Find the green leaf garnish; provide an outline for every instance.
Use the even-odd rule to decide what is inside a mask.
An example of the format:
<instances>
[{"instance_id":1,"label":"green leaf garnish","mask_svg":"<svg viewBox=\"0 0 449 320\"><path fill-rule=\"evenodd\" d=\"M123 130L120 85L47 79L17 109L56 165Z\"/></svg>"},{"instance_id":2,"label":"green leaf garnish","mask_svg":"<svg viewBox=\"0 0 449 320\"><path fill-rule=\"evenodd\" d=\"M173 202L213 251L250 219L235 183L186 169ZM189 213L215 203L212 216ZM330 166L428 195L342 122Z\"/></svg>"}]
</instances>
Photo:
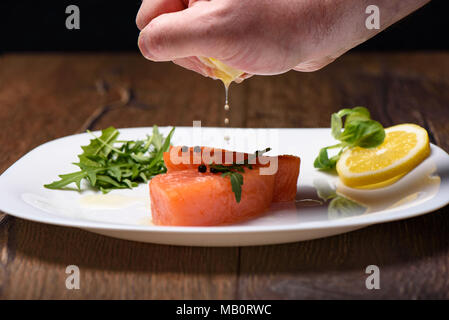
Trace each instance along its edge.
<instances>
[{"instance_id":1,"label":"green leaf garnish","mask_svg":"<svg viewBox=\"0 0 449 320\"><path fill-rule=\"evenodd\" d=\"M79 162L74 164L79 167L82 171L60 175L61 180L43 186L50 189L64 189L72 183L76 184L79 191L81 187L81 181L84 179L94 188L106 193L114 189L134 188L140 183L145 183L154 176L166 172L166 168L163 159L163 153L169 149L171 139L175 128L172 129L165 139L160 133L157 126L154 126L152 135L143 140L131 141L117 141L119 134L118 130L112 127L102 130L101 137L96 137L90 132L94 137L87 146L82 146L83 153L78 156Z\"/></svg>"},{"instance_id":2,"label":"green leaf garnish","mask_svg":"<svg viewBox=\"0 0 449 320\"><path fill-rule=\"evenodd\" d=\"M332 135L335 139L340 141L340 143L332 146L322 148L314 162L314 167L323 170L330 170L334 169L341 155L346 149L355 147L372 148L379 146L385 140L385 132L383 126L378 122L372 119L369 111L364 107L356 107L351 109L343 109L336 113L332 114L331 119L331 131ZM329 158L328 149L340 148L339 152L335 155ZM343 119L344 123L344 128L343 125Z\"/></svg>"},{"instance_id":3,"label":"green leaf garnish","mask_svg":"<svg viewBox=\"0 0 449 320\"><path fill-rule=\"evenodd\" d=\"M87 174L87 172L81 171L80 171L72 173L59 175L61 179L61 180L53 182L53 183L45 185L46 188L53 189L60 189L71 183L75 183L78 189L80 189L80 184L82 179L86 178Z\"/></svg>"},{"instance_id":4,"label":"green leaf garnish","mask_svg":"<svg viewBox=\"0 0 449 320\"><path fill-rule=\"evenodd\" d=\"M229 165L211 164L210 167L214 172L221 173L222 178L230 177L231 187L233 192L237 203L241 202L242 187L243 183L243 177L241 173L244 173L246 167L252 171L253 167L249 162L261 156L265 153L270 151L272 148L267 148L261 151L257 151L253 154L248 156L249 157L242 162L244 163L233 163Z\"/></svg>"},{"instance_id":5,"label":"green leaf garnish","mask_svg":"<svg viewBox=\"0 0 449 320\"><path fill-rule=\"evenodd\" d=\"M241 196L242 190L241 188L243 184L243 176L240 174L242 173L229 171L224 173L220 176L224 177L228 177L229 175L232 190L234 193L237 204L241 201Z\"/></svg>"}]
</instances>

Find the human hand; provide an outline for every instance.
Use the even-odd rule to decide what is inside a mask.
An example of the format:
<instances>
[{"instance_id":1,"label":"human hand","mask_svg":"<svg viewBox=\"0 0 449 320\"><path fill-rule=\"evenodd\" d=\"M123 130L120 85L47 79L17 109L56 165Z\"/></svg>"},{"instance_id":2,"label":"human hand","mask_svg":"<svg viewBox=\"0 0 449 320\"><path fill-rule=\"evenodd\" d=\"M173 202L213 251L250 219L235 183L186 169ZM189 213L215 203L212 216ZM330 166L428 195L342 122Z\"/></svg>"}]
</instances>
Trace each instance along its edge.
<instances>
[{"instance_id":1,"label":"human hand","mask_svg":"<svg viewBox=\"0 0 449 320\"><path fill-rule=\"evenodd\" d=\"M173 61L182 66L208 76L212 75L209 67L196 57L213 57L236 69L252 74L270 75L282 73L292 69L300 71L315 71L325 66L350 49L373 36L390 25L428 2L430 0L378 0L376 5L381 9L381 25L379 30L369 30L365 27L366 7L373 1L369 0L233 0L214 0L208 1L190 0L144 0L138 14L136 21L141 33L139 37L139 47L145 57L154 61Z\"/></svg>"}]
</instances>

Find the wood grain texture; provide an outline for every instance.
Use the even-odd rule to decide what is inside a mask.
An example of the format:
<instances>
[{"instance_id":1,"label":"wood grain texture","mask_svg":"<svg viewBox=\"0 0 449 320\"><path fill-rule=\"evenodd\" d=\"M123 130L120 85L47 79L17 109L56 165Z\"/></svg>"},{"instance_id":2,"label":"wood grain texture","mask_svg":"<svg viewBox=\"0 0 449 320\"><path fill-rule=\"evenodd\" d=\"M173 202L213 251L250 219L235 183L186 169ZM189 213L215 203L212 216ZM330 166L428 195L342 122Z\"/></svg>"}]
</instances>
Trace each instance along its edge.
<instances>
[{"instance_id":1,"label":"wood grain texture","mask_svg":"<svg viewBox=\"0 0 449 320\"><path fill-rule=\"evenodd\" d=\"M175 298L220 299L242 298L247 299L310 299L449 298L449 282L447 275L449 268L449 208L444 208L431 214L409 220L373 226L346 234L318 240L282 245L240 248L198 248L155 245L112 239L80 230L35 223L0 214L0 298L51 299L171 299ZM128 127L159 125L191 125L192 121L200 119L204 126L222 126L224 91L221 83L207 79L168 63L151 63L134 54L34 54L0 56L0 173L27 152L41 143L87 129L99 129L107 126ZM273 77L255 77L230 88L231 125L237 127L328 127L330 113L344 107L363 105L369 107L375 117L387 125L412 121L427 128L433 142L449 151L449 53L373 54L348 54L323 70L312 73L293 72ZM381 268L381 290L366 290L365 285L365 267L372 263ZM79 265L81 272L81 290L65 289L65 268L72 264Z\"/></svg>"}]
</instances>

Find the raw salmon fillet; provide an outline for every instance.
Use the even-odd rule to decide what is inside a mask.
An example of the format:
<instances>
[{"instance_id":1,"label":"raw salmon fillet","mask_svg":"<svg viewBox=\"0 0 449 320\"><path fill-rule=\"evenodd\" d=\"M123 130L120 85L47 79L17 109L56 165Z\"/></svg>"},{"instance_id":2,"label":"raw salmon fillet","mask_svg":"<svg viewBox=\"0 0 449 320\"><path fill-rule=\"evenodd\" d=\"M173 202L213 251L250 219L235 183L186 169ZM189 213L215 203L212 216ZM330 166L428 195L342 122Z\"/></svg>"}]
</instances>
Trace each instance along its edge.
<instances>
[{"instance_id":1,"label":"raw salmon fillet","mask_svg":"<svg viewBox=\"0 0 449 320\"><path fill-rule=\"evenodd\" d=\"M299 174L300 164L300 158L292 155L282 155L278 157L278 169L275 175L276 176L273 194L273 202L291 201L295 199L297 188L297 182ZM215 155L223 164L225 160L226 153L230 154L231 163L241 159L248 159L249 155L250 154L234 152L216 148L201 147L201 153L197 152L195 153L192 147L188 149L186 164L182 163L174 163L170 158L170 152L174 148L174 152L177 152L178 156L181 157L181 147L171 147L169 152L165 152L163 156L168 173L181 170L190 169L197 169L200 164L207 164L202 161L202 153L208 151L211 155L211 160L214 160ZM269 156L260 156L254 167L263 166L267 166L266 164L262 164L259 162L266 163ZM216 163L215 161L211 161L211 163Z\"/></svg>"},{"instance_id":2,"label":"raw salmon fillet","mask_svg":"<svg viewBox=\"0 0 449 320\"><path fill-rule=\"evenodd\" d=\"M260 170L268 165L257 162L252 167L253 169L245 168L243 175L242 195L241 200L238 204L231 186L230 179L222 177L220 173L210 173L209 168L204 174L198 171L199 164L205 164L199 159L193 164L194 150L190 147L190 163L172 163L169 152L164 153L164 161L168 170L166 174L157 175L150 182L150 192L153 222L159 225L184 226L208 226L237 223L259 215L268 209L273 201L277 202L294 200L296 193L296 188L299 172L300 158L286 155L278 157L278 170L272 175L260 175ZM225 150L202 147L200 152L209 151L223 163L225 158ZM248 158L248 154L228 152L234 158L230 161L236 161L238 154L239 160ZM216 162L207 160L209 164Z\"/></svg>"},{"instance_id":3,"label":"raw salmon fillet","mask_svg":"<svg viewBox=\"0 0 449 320\"><path fill-rule=\"evenodd\" d=\"M220 174L204 173L199 173L197 169L188 169L155 176L150 182L150 192L153 223L160 225L183 226L209 226L236 223L250 218L259 215L269 208L272 198L275 175L259 175L259 169L247 170L242 174L244 179L241 201L237 203L228 178L223 178Z\"/></svg>"}]
</instances>

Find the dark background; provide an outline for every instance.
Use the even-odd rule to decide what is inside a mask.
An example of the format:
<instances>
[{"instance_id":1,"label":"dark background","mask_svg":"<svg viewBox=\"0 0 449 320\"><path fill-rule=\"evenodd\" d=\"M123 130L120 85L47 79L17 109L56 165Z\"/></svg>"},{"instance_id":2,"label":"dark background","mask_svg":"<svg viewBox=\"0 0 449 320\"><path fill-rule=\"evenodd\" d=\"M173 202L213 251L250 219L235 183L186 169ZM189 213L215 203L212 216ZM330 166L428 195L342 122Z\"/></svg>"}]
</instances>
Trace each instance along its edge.
<instances>
[{"instance_id":1,"label":"dark background","mask_svg":"<svg viewBox=\"0 0 449 320\"><path fill-rule=\"evenodd\" d=\"M135 25L135 17L141 2L140 0L123 0L119 1L103 0L45 0L41 1L21 0L1 0L0 7L1 22L0 45L0 51L6 52L11 51L137 51L137 44L138 30ZM356 48L356 50L449 50L448 32L449 28L449 0L433 0L424 7L388 29L369 41ZM65 25L65 8L71 4L79 5L81 16L81 30L66 30Z\"/></svg>"}]
</instances>

